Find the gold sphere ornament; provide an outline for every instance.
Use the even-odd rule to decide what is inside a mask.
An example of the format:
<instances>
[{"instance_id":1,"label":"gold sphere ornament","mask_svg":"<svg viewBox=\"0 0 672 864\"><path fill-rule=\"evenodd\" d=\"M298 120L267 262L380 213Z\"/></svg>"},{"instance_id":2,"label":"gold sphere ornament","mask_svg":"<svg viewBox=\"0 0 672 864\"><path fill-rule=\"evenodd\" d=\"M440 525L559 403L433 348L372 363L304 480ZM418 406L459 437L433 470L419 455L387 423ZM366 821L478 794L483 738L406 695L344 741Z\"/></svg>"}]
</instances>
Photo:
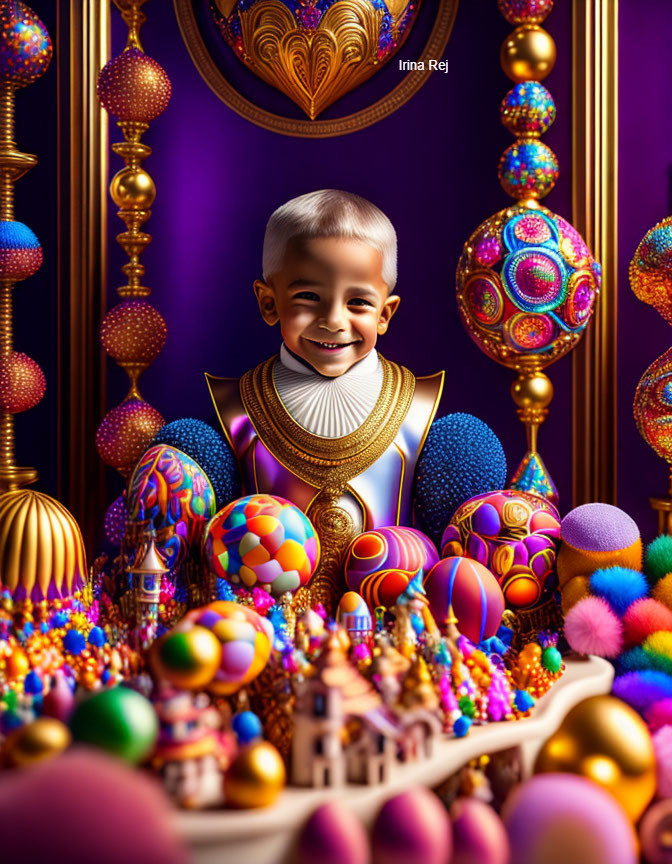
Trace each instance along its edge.
<instances>
[{"instance_id":1,"label":"gold sphere ornament","mask_svg":"<svg viewBox=\"0 0 672 864\"><path fill-rule=\"evenodd\" d=\"M656 760L650 733L642 718L629 706L613 696L595 696L582 701L568 713L557 732L546 741L539 754L535 766L535 773L567 772L581 775L601 786L619 802L633 823L637 822L654 796L656 789Z\"/></svg>"},{"instance_id":2,"label":"gold sphere ornament","mask_svg":"<svg viewBox=\"0 0 672 864\"><path fill-rule=\"evenodd\" d=\"M0 496L0 587L9 590L15 600L38 602L68 597L85 586L87 578L86 555L81 531L72 514L58 501L43 493L28 489L9 491Z\"/></svg>"},{"instance_id":3,"label":"gold sphere ornament","mask_svg":"<svg viewBox=\"0 0 672 864\"><path fill-rule=\"evenodd\" d=\"M10 733L5 742L2 752L9 765L17 767L26 766L52 758L63 752L71 743L71 735L67 727L60 720L50 717L42 716Z\"/></svg>"},{"instance_id":4,"label":"gold sphere ornament","mask_svg":"<svg viewBox=\"0 0 672 864\"><path fill-rule=\"evenodd\" d=\"M120 303L109 311L101 323L100 332L101 343L107 354L119 364L138 364L149 365L158 355L164 346L167 336L167 329L165 321L159 312L147 301L135 299Z\"/></svg>"},{"instance_id":5,"label":"gold sphere ornament","mask_svg":"<svg viewBox=\"0 0 672 864\"><path fill-rule=\"evenodd\" d=\"M247 745L241 749L226 773L224 779L224 788L225 802L227 806L243 809L271 806L285 786L286 774L284 763L277 749L266 740Z\"/></svg>"},{"instance_id":6,"label":"gold sphere ornament","mask_svg":"<svg viewBox=\"0 0 672 864\"><path fill-rule=\"evenodd\" d=\"M198 625L184 628L178 627L165 634L152 645L151 656L152 665L157 675L179 689L201 690L210 684L220 667L222 656L222 644L212 631Z\"/></svg>"},{"instance_id":7,"label":"gold sphere ornament","mask_svg":"<svg viewBox=\"0 0 672 864\"><path fill-rule=\"evenodd\" d=\"M154 202L156 195L156 188L152 177L142 168L135 166L130 166L120 169L110 182L110 194L114 202L120 209L125 210L141 211L150 209Z\"/></svg>"},{"instance_id":8,"label":"gold sphere ornament","mask_svg":"<svg viewBox=\"0 0 672 864\"><path fill-rule=\"evenodd\" d=\"M503 70L510 79L517 83L533 80L540 81L546 78L554 67L557 54L555 42L548 32L536 24L525 24L516 28L502 44L500 51L500 62Z\"/></svg>"}]
</instances>

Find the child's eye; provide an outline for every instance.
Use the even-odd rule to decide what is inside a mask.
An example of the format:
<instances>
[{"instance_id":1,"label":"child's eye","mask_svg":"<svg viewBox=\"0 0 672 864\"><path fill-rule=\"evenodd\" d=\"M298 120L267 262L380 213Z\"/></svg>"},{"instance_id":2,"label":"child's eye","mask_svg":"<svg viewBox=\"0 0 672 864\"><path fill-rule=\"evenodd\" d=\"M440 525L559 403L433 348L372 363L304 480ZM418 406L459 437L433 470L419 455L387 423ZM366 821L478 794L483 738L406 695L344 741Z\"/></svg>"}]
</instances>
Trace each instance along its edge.
<instances>
[{"instance_id":1,"label":"child's eye","mask_svg":"<svg viewBox=\"0 0 672 864\"><path fill-rule=\"evenodd\" d=\"M364 298L353 298L348 301L348 305L363 306L373 307L374 304Z\"/></svg>"},{"instance_id":2,"label":"child's eye","mask_svg":"<svg viewBox=\"0 0 672 864\"><path fill-rule=\"evenodd\" d=\"M315 292L307 291L301 291L294 295L293 298L295 300L319 301L319 296Z\"/></svg>"}]
</instances>

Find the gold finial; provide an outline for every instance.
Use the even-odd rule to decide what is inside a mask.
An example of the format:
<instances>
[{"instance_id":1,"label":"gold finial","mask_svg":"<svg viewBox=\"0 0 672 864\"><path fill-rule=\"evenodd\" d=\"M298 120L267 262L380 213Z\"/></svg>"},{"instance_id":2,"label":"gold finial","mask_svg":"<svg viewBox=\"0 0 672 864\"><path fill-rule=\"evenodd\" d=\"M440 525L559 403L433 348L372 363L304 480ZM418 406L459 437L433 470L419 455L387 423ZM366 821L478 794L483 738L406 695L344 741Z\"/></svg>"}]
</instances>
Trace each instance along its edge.
<instances>
[{"instance_id":1,"label":"gold finial","mask_svg":"<svg viewBox=\"0 0 672 864\"><path fill-rule=\"evenodd\" d=\"M121 15L129 30L127 41L127 48L136 48L143 51L140 40L139 33L142 26L147 19L145 14L139 9L148 0L114 0L115 4L120 11Z\"/></svg>"}]
</instances>

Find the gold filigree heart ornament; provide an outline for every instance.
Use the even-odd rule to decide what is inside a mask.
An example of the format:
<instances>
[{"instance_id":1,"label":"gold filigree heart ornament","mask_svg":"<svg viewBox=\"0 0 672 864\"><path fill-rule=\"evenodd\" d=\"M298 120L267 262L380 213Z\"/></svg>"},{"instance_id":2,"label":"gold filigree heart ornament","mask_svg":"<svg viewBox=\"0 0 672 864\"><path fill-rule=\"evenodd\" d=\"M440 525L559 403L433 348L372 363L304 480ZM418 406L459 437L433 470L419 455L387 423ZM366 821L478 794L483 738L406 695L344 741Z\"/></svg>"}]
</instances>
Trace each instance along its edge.
<instances>
[{"instance_id":1,"label":"gold filigree heart ornament","mask_svg":"<svg viewBox=\"0 0 672 864\"><path fill-rule=\"evenodd\" d=\"M211 0L211 12L219 31L241 61L259 77L288 96L313 120L329 106L372 76L396 54L413 26L421 0L289 0Z\"/></svg>"}]
</instances>

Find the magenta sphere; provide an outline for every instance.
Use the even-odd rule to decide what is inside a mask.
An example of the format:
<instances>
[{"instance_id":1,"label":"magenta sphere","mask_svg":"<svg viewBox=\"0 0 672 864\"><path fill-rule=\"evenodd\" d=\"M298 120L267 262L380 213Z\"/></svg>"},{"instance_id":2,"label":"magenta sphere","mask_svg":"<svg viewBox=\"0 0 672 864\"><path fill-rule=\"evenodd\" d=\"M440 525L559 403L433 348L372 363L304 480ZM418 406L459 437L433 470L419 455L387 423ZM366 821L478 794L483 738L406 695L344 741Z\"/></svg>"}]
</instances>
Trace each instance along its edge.
<instances>
[{"instance_id":1,"label":"magenta sphere","mask_svg":"<svg viewBox=\"0 0 672 864\"><path fill-rule=\"evenodd\" d=\"M624 810L611 796L595 783L576 774L538 774L513 791L503 809L503 820L508 832L512 857L515 864L606 864L636 864L635 839L633 831Z\"/></svg>"},{"instance_id":2,"label":"magenta sphere","mask_svg":"<svg viewBox=\"0 0 672 864\"><path fill-rule=\"evenodd\" d=\"M46 389L46 379L39 365L31 358L25 354L18 352L13 352L4 360L0 360L0 410L10 414L16 414L29 410L37 405L43 397Z\"/></svg>"},{"instance_id":3,"label":"magenta sphere","mask_svg":"<svg viewBox=\"0 0 672 864\"><path fill-rule=\"evenodd\" d=\"M104 462L119 471L125 476L129 476L135 465L165 422L161 414L147 402L131 397L107 413L96 433L96 444L99 455Z\"/></svg>"},{"instance_id":4,"label":"magenta sphere","mask_svg":"<svg viewBox=\"0 0 672 864\"><path fill-rule=\"evenodd\" d=\"M452 831L447 812L436 796L429 789L417 787L389 799L380 810L372 830L372 864L445 864L450 860L452 851Z\"/></svg>"},{"instance_id":5,"label":"magenta sphere","mask_svg":"<svg viewBox=\"0 0 672 864\"><path fill-rule=\"evenodd\" d=\"M368 864L369 860L368 838L362 823L346 805L336 801L330 801L317 808L312 814L301 831L298 843L298 864Z\"/></svg>"},{"instance_id":6,"label":"magenta sphere","mask_svg":"<svg viewBox=\"0 0 672 864\"><path fill-rule=\"evenodd\" d=\"M477 561L456 556L441 559L425 578L424 585L432 614L439 626L448 620L451 608L457 620L457 627L460 632L475 644L495 635L500 624L505 605L502 590L492 572Z\"/></svg>"},{"instance_id":7,"label":"magenta sphere","mask_svg":"<svg viewBox=\"0 0 672 864\"><path fill-rule=\"evenodd\" d=\"M523 24L538 24L545 20L552 8L554 0L498 0L499 10L509 23L517 26Z\"/></svg>"},{"instance_id":8,"label":"magenta sphere","mask_svg":"<svg viewBox=\"0 0 672 864\"><path fill-rule=\"evenodd\" d=\"M507 833L500 818L493 808L476 798L458 798L450 810L453 832L453 855L449 864L510 864L510 849Z\"/></svg>"},{"instance_id":9,"label":"magenta sphere","mask_svg":"<svg viewBox=\"0 0 672 864\"><path fill-rule=\"evenodd\" d=\"M119 121L149 123L161 114L167 107L171 94L171 84L167 74L160 64L137 48L127 48L122 54L108 62L99 74L97 88L98 95L102 105Z\"/></svg>"}]
</instances>

